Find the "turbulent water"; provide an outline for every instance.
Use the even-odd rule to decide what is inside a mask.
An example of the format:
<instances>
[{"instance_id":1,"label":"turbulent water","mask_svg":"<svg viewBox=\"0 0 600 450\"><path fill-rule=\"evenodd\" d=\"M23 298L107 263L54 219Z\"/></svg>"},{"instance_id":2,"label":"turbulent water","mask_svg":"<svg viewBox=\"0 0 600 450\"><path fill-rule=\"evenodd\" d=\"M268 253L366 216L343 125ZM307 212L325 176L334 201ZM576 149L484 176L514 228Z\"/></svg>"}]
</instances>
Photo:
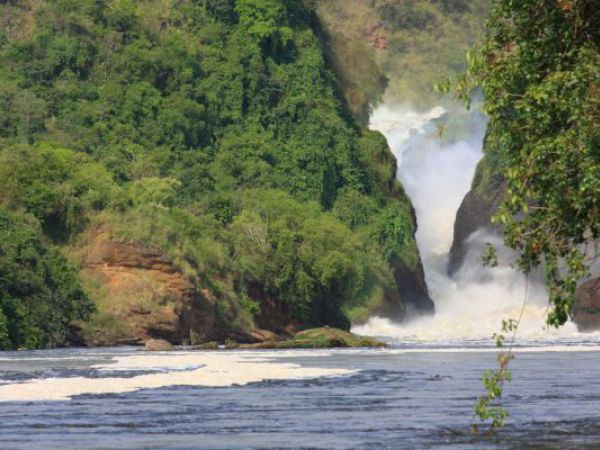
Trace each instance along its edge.
<instances>
[{"instance_id":1,"label":"turbulent water","mask_svg":"<svg viewBox=\"0 0 600 450\"><path fill-rule=\"evenodd\" d=\"M460 138L442 141L436 125L447 119L448 114L441 106L420 114L400 107L392 108L384 106L375 111L371 119L371 127L384 133L399 163L398 176L412 200L417 214L418 230L416 237L423 261L429 290L436 306L435 316L422 317L400 325L381 318L373 318L365 325L354 329L359 333L384 337L399 342L424 342L459 345L467 341L488 345L492 335L500 330L502 319L519 318L524 299L528 298L518 333L518 343L580 342L598 338L600 334L579 334L571 322L560 329L547 329L544 325L547 312L547 295L542 284L531 279L526 297L524 278L508 266L512 256L506 251L500 252L505 264L495 268L483 268L482 257L486 242L493 243L502 250L498 237L486 235L482 230L470 237L470 250L462 269L451 279L446 272L449 250L452 243L454 221L459 206L470 185L477 164L483 155L482 148L486 125L484 117L476 112L465 114Z\"/></svg>"},{"instance_id":2,"label":"turbulent water","mask_svg":"<svg viewBox=\"0 0 600 450\"><path fill-rule=\"evenodd\" d=\"M354 331L381 336L392 346L385 350L246 351L142 353L133 349L75 349L0 353L0 449L115 449L438 449L600 449L600 339L597 334L579 334L571 324L558 331L544 330L545 291L533 282L516 346L516 358L511 364L515 380L505 388L504 403L511 413L507 428L495 437L470 435L474 399L482 393L479 379L483 371L498 365L490 339L503 318L514 317L521 309L524 288L521 276L507 268L485 269L481 268L481 244L494 238L477 232L472 238L472 251L463 269L452 279L445 275L455 213L470 183L476 163L480 159L485 122L474 113L466 125L464 139L442 144L436 133L436 125L445 113L440 107L423 114L383 108L374 113L372 126L385 133L399 160L399 176L415 205L419 222L418 241L431 294L436 303L436 314L399 325L377 317Z\"/></svg>"}]
</instances>

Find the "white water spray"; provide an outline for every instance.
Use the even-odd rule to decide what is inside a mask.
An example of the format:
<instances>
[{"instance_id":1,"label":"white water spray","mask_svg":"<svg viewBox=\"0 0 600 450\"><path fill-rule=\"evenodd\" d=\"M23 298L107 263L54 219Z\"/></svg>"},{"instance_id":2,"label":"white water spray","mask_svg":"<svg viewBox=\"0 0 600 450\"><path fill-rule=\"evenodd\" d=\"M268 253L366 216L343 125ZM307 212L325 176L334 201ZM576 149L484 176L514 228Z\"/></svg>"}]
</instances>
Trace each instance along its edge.
<instances>
[{"instance_id":1,"label":"white water spray","mask_svg":"<svg viewBox=\"0 0 600 450\"><path fill-rule=\"evenodd\" d=\"M505 265L495 268L484 268L482 264L483 250L487 241L501 247L499 237L487 235L481 230L469 237L470 249L461 269L452 279L447 275L446 269L456 213L464 196L469 190L476 166L483 155L482 148L486 125L484 116L476 113L464 114L461 139L441 139L435 124L442 122L448 113L440 106L421 114L404 108L391 108L384 106L375 111L371 118L371 128L382 131L398 161L398 177L402 182L415 207L418 222L417 241L423 261L428 286L436 307L435 315L421 317L399 324L386 319L374 317L365 324L354 329L359 334L377 336L400 343L433 343L438 344L491 343L491 335L500 331L502 319L518 318L523 303L525 286L524 276ZM522 343L579 342L597 339L600 334L579 334L574 324L569 323L558 330L544 327L548 304L545 289L539 282L531 281L528 300L519 329L518 340ZM507 251L502 251L503 259L511 257Z\"/></svg>"}]
</instances>

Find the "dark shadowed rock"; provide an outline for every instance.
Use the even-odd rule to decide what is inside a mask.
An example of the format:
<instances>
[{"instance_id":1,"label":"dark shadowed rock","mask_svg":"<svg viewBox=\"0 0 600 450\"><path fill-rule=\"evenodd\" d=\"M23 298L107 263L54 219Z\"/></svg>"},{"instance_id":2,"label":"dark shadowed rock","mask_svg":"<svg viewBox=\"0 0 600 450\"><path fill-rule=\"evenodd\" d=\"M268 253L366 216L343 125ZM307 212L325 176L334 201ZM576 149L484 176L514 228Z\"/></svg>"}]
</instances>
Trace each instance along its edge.
<instances>
[{"instance_id":1,"label":"dark shadowed rock","mask_svg":"<svg viewBox=\"0 0 600 450\"><path fill-rule=\"evenodd\" d=\"M573 320L580 331L587 331L600 330L600 278L595 278L585 282L577 288Z\"/></svg>"},{"instance_id":2,"label":"dark shadowed rock","mask_svg":"<svg viewBox=\"0 0 600 450\"><path fill-rule=\"evenodd\" d=\"M401 260L394 262L394 275L401 299L409 309L419 313L434 313L434 302L429 296L427 287L425 281L424 271L421 261L418 262L416 269L408 268ZM394 305L388 302L384 307L385 316L392 318L398 317L397 313L394 309Z\"/></svg>"},{"instance_id":3,"label":"dark shadowed rock","mask_svg":"<svg viewBox=\"0 0 600 450\"><path fill-rule=\"evenodd\" d=\"M469 249L468 238L475 232L480 229L501 235L501 230L498 226L491 223L491 217L496 211L502 200L502 196L505 189L505 179L492 162L494 158L487 154L478 164L471 188L464 198L457 212L454 228L454 236L449 255L448 273L451 277L459 270L464 261Z\"/></svg>"}]
</instances>

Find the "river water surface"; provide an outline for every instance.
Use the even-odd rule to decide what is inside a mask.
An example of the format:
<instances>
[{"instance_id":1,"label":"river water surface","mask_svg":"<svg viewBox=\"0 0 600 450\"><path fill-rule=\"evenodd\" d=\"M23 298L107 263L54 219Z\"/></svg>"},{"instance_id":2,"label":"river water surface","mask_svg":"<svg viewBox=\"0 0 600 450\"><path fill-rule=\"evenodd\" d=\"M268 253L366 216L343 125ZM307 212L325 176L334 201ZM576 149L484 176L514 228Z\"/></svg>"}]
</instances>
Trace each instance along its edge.
<instances>
[{"instance_id":1,"label":"river water surface","mask_svg":"<svg viewBox=\"0 0 600 450\"><path fill-rule=\"evenodd\" d=\"M146 354L132 349L80 349L6 353L0 355L0 449L110 449L198 448L209 449L479 449L600 448L600 348L596 343L583 341L563 345L520 348L512 365L515 380L506 388L505 404L511 414L507 428L494 438L469 435L474 399L481 393L479 378L484 369L495 368L495 350L472 346L460 348L428 345L413 345L382 350L262 351L183 352ZM76 395L65 399L63 390L56 393L56 380L66 380ZM155 375L163 387L141 388ZM217 372L217 381L202 374L202 370ZM36 399L32 398L31 384L39 386ZM266 378L243 384L250 371L250 378ZM196 381L182 381L195 372ZM97 390L100 381L104 392L84 393ZM219 384L223 386L201 386L205 383Z\"/></svg>"}]
</instances>

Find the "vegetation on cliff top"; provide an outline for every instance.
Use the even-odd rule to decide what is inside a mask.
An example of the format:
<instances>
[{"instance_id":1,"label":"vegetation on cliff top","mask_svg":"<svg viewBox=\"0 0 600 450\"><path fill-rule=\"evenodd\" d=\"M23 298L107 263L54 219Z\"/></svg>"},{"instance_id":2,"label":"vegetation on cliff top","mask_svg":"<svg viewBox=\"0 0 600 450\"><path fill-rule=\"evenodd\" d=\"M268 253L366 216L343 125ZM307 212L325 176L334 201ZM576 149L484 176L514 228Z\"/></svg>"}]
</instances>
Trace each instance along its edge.
<instances>
[{"instance_id":1,"label":"vegetation on cliff top","mask_svg":"<svg viewBox=\"0 0 600 450\"><path fill-rule=\"evenodd\" d=\"M378 103L385 89L387 102L408 105L417 108L429 108L443 101L433 88L434 83L442 78L459 74L467 67L464 56L469 48L483 39L484 25L489 9L490 0L322 0L317 2L319 14L328 32L333 64L339 74L350 107L362 121L368 120L369 104Z\"/></svg>"},{"instance_id":2,"label":"vegetation on cliff top","mask_svg":"<svg viewBox=\"0 0 600 450\"><path fill-rule=\"evenodd\" d=\"M83 229L101 221L117 234L162 248L197 285L210 287L218 298L223 326L248 327L261 313L261 300L273 299L289 322L315 326L325 324L347 327L349 318L367 314L387 301L402 306L392 268L400 264L416 272L419 264L411 207L395 177L395 163L381 135L357 128L339 101L336 81L324 58L321 43L313 30L318 20L308 2L276 0L131 1L17 0L0 4L0 203L13 211L22 211L39 227L40 246L69 245ZM77 303L86 311L86 298L73 289L54 299L64 307ZM52 342L48 336L11 344L28 347L43 346ZM65 314L59 318L63 322L86 314ZM3 283L0 292L5 303L6 289ZM48 277L40 283L50 286ZM25 301L13 295L13 302Z\"/></svg>"}]
</instances>

